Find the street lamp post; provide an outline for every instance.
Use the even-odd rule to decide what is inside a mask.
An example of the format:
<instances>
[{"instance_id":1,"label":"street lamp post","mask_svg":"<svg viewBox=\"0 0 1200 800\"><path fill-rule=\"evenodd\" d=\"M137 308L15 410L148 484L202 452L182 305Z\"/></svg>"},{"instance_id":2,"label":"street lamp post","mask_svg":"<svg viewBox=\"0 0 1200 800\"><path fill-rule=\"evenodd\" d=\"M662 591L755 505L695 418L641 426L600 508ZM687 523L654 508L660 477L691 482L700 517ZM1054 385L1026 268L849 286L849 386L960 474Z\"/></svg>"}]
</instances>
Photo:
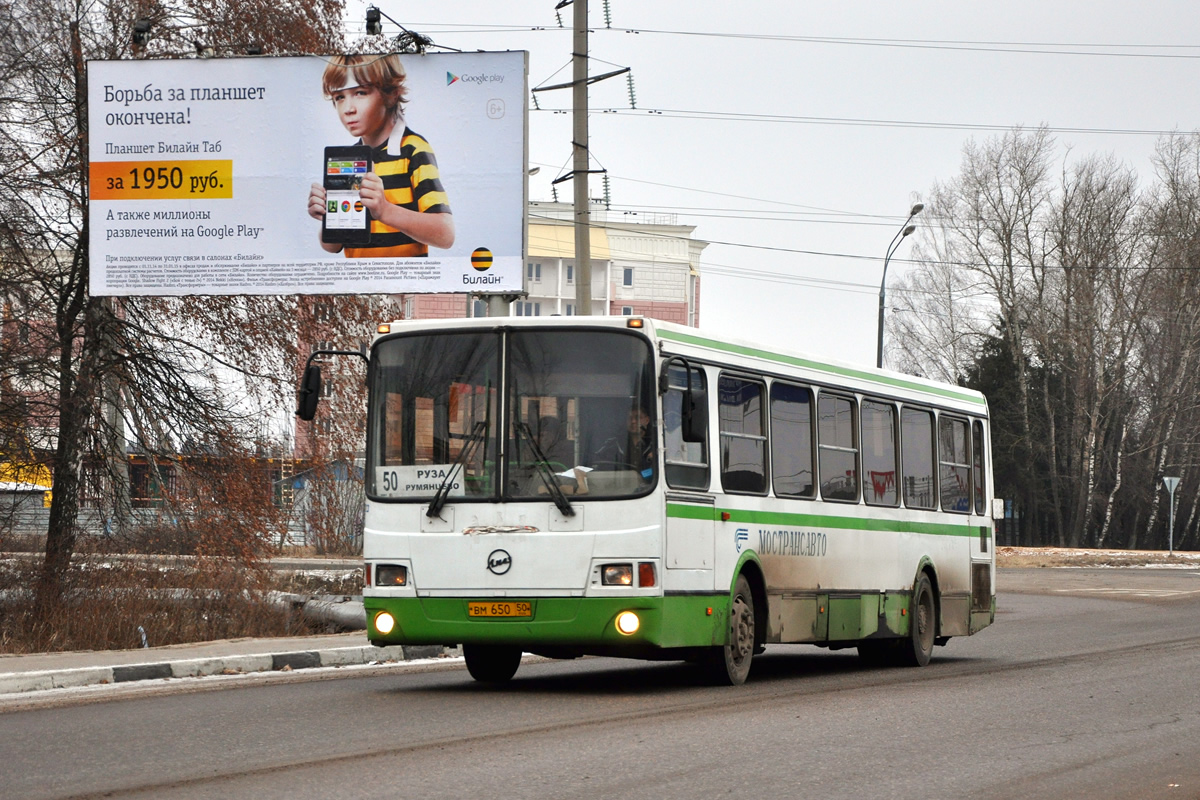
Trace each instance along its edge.
<instances>
[{"instance_id":1,"label":"street lamp post","mask_svg":"<svg viewBox=\"0 0 1200 800\"><path fill-rule=\"evenodd\" d=\"M922 211L924 207L922 203L916 203L911 208L910 213L904 224L891 241L885 255L879 297L877 343L877 368L882 368L885 314L886 276L889 261L903 239L913 233L916 227L914 224L910 224L913 218Z\"/></svg>"}]
</instances>

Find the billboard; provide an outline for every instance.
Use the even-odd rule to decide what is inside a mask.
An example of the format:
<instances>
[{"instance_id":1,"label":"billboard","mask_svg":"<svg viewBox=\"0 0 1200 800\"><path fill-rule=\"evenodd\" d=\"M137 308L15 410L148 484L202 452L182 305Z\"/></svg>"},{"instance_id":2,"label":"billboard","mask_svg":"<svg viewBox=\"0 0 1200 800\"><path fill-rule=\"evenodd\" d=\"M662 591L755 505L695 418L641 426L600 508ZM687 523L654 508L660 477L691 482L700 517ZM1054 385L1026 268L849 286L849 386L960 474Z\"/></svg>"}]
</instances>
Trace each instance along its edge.
<instances>
[{"instance_id":1,"label":"billboard","mask_svg":"<svg viewBox=\"0 0 1200 800\"><path fill-rule=\"evenodd\" d=\"M454 292L493 292L521 290L526 188L526 56L525 52L315 57L99 61L88 62L90 290L96 296Z\"/></svg>"}]
</instances>

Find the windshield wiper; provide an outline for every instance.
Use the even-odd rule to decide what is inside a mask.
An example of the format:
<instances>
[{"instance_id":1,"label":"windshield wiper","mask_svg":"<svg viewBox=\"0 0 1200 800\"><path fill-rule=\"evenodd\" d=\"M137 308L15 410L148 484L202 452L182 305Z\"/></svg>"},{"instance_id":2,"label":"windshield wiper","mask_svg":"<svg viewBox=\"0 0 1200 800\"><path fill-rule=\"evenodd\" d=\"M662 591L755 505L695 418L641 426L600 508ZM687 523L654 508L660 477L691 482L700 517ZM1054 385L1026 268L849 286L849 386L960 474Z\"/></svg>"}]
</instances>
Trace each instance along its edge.
<instances>
[{"instance_id":1,"label":"windshield wiper","mask_svg":"<svg viewBox=\"0 0 1200 800\"><path fill-rule=\"evenodd\" d=\"M574 510L566 496L555 479L555 475L549 465L548 460L526 422L516 421L515 426L518 433L522 434L526 437L535 456L535 464L538 474L557 507L565 517L574 516Z\"/></svg>"},{"instance_id":2,"label":"windshield wiper","mask_svg":"<svg viewBox=\"0 0 1200 800\"><path fill-rule=\"evenodd\" d=\"M434 496L426 513L427 517L440 517L440 513L448 498L450 489L454 484L454 478L456 474L463 466L480 443L485 440L488 427L487 421L480 421L475 424L469 437L462 447L458 456L454 461Z\"/></svg>"}]
</instances>

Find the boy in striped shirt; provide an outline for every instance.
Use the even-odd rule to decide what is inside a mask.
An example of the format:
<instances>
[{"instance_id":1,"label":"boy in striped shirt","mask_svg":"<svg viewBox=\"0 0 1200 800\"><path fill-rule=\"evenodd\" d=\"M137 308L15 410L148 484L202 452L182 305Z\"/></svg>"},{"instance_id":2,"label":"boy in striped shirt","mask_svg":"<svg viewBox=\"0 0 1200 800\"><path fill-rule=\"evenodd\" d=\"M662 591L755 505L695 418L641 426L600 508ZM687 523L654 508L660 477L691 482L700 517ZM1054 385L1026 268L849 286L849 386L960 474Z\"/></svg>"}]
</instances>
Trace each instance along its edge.
<instances>
[{"instance_id":1,"label":"boy in striped shirt","mask_svg":"<svg viewBox=\"0 0 1200 800\"><path fill-rule=\"evenodd\" d=\"M348 132L359 137L359 144L371 147L372 171L365 176L359 194L372 217L369 245L344 247L346 257L389 257L410 258L427 256L429 246L446 249L453 245L455 233L447 196L442 185L434 154L428 142L405 125L403 114L406 74L397 55L347 55L335 57L324 71L323 87ZM315 219L322 220L327 206L324 185L313 183L308 201L308 214ZM322 248L331 253L343 250L343 244L321 242Z\"/></svg>"}]
</instances>

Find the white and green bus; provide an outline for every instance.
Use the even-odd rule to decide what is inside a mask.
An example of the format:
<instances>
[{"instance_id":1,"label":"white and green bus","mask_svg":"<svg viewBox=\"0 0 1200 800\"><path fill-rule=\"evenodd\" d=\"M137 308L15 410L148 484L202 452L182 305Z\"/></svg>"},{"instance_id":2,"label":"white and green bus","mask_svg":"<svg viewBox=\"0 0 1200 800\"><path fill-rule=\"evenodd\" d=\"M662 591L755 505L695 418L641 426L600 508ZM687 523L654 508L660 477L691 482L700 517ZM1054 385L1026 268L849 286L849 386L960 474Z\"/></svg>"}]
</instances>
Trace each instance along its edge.
<instances>
[{"instance_id":1,"label":"white and green bus","mask_svg":"<svg viewBox=\"0 0 1200 800\"><path fill-rule=\"evenodd\" d=\"M368 637L376 645L461 645L470 675L481 681L508 681L526 652L557 658L597 655L696 661L721 683L744 683L754 655L771 643L806 643L829 648L855 647L871 663L928 664L934 645L975 633L995 620L994 557L987 403L982 395L966 389L884 371L848 366L705 335L695 329L637 317L545 317L397 322L381 326L368 354L368 424L364 548ZM319 391L319 370L310 364L301 392L301 416L311 418Z\"/></svg>"}]
</instances>

